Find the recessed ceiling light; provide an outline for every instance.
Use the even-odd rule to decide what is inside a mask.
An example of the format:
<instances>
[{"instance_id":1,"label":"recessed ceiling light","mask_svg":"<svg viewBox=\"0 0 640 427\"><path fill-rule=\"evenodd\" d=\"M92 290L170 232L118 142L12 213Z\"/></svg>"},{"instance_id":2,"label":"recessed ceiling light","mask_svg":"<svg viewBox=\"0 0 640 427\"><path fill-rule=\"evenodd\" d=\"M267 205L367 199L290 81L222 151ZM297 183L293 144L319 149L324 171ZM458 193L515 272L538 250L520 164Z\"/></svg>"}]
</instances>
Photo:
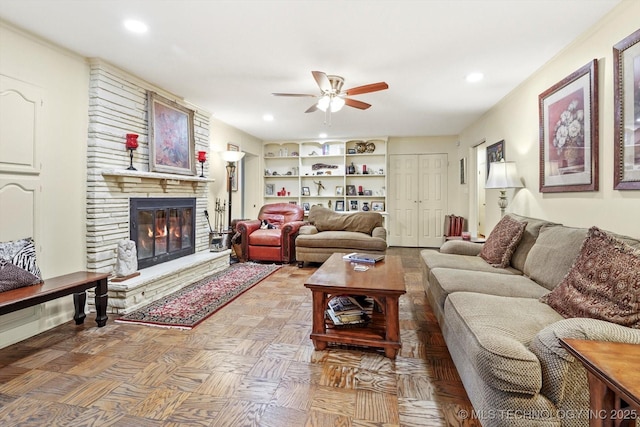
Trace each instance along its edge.
<instances>
[{"instance_id":1,"label":"recessed ceiling light","mask_svg":"<svg viewBox=\"0 0 640 427\"><path fill-rule=\"evenodd\" d=\"M319 138L326 138L327 136L327 134L325 133L320 133L319 136Z\"/></svg>"},{"instance_id":2,"label":"recessed ceiling light","mask_svg":"<svg viewBox=\"0 0 640 427\"><path fill-rule=\"evenodd\" d=\"M135 33L139 33L139 34L147 32L148 28L146 24L141 21L135 20L125 20L124 23L125 28L130 31Z\"/></svg>"},{"instance_id":3,"label":"recessed ceiling light","mask_svg":"<svg viewBox=\"0 0 640 427\"><path fill-rule=\"evenodd\" d=\"M263 116L263 120L266 121L272 121L274 120L274 116L270 114L264 114Z\"/></svg>"},{"instance_id":4,"label":"recessed ceiling light","mask_svg":"<svg viewBox=\"0 0 640 427\"><path fill-rule=\"evenodd\" d=\"M477 72L472 72L465 77L466 81L470 83L475 83L480 81L483 80L484 76L483 73Z\"/></svg>"}]
</instances>

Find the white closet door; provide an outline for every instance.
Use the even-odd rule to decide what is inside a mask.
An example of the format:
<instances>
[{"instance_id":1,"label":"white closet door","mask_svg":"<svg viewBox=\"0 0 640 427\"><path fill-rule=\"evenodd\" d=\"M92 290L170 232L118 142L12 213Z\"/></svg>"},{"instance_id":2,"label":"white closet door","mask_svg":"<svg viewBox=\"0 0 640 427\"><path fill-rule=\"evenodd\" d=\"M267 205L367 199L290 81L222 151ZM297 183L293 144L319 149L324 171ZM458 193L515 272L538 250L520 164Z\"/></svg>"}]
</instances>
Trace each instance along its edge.
<instances>
[{"instance_id":1,"label":"white closet door","mask_svg":"<svg viewBox=\"0 0 640 427\"><path fill-rule=\"evenodd\" d=\"M419 156L420 166L419 170L420 194L418 201L419 217L419 235L418 246L423 247L439 247L443 242L443 227L447 206L447 154L430 154Z\"/></svg>"},{"instance_id":2,"label":"white closet door","mask_svg":"<svg viewBox=\"0 0 640 427\"><path fill-rule=\"evenodd\" d=\"M388 200L391 207L389 225L389 244L393 246L416 247L439 247L443 240L443 225L447 202L447 154L426 154L422 155L390 155L390 171Z\"/></svg>"}]
</instances>

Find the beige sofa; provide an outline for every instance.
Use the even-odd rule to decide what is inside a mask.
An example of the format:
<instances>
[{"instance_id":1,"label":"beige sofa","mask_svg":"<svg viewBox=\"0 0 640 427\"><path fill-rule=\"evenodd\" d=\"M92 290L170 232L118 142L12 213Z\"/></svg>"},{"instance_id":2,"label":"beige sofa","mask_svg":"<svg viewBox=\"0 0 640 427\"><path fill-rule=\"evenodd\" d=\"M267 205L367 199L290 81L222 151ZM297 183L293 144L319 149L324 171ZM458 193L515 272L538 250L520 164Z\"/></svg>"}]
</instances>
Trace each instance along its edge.
<instances>
[{"instance_id":1,"label":"beige sofa","mask_svg":"<svg viewBox=\"0 0 640 427\"><path fill-rule=\"evenodd\" d=\"M438 319L448 347L473 406L483 426L553 426L588 427L589 396L586 372L582 365L560 346L559 339L564 337L640 344L640 323L625 326L598 318L592 313L571 315L563 304L587 312L594 304L587 300L576 303L572 287L566 285L577 283L575 277L588 278L591 273L583 271L590 262L588 247L610 248L609 243L615 241L611 254L602 257L616 268L597 270L610 272L621 268L636 284L625 291L632 309L640 312L640 264L632 259L640 259L640 241L622 236L613 236L582 228L572 228L542 220L510 214L508 218L527 224L506 268L492 267L479 255L484 245L462 241L447 241L439 250L422 250L425 293ZM614 238L620 238L631 246L622 245ZM630 257L616 262L617 255ZM624 246L624 250L614 251Z\"/></svg>"},{"instance_id":2,"label":"beige sofa","mask_svg":"<svg viewBox=\"0 0 640 427\"><path fill-rule=\"evenodd\" d=\"M296 258L299 267L303 267L305 261L310 262L321 263L325 261L335 252L364 252L378 254L386 253L387 244L386 240L387 232L383 225L383 219L381 214L376 212L339 213L317 205L310 208L308 219L309 224L301 227L295 242L296 250Z\"/></svg>"}]
</instances>

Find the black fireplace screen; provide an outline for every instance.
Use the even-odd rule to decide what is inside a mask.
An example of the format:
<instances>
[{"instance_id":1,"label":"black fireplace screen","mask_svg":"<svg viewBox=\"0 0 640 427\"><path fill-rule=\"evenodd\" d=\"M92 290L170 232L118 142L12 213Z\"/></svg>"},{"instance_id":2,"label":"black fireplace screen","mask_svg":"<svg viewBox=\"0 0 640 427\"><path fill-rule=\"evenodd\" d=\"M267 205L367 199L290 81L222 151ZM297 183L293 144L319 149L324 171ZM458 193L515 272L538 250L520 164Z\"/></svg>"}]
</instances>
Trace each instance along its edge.
<instances>
[{"instance_id":1,"label":"black fireplace screen","mask_svg":"<svg viewBox=\"0 0 640 427\"><path fill-rule=\"evenodd\" d=\"M195 198L131 198L130 203L130 238L136 242L138 262L138 268L144 268L194 253L195 230L194 226L195 216Z\"/></svg>"}]
</instances>

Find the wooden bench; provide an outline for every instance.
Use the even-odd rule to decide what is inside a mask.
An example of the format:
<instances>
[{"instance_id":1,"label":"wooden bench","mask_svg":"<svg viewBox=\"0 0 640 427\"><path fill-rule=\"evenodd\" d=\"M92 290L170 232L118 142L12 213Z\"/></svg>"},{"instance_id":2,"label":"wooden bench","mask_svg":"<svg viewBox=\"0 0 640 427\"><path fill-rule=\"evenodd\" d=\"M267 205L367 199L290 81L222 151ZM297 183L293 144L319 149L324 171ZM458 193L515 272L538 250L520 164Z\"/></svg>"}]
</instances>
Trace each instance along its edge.
<instances>
[{"instance_id":1,"label":"wooden bench","mask_svg":"<svg viewBox=\"0 0 640 427\"><path fill-rule=\"evenodd\" d=\"M108 318L106 313L108 294L107 280L109 273L97 273L82 271L47 279L43 283L11 290L0 293L0 315L9 313L56 299L63 296L73 294L75 309L74 319L77 325L84 323L86 315L84 311L86 300L86 289L95 288L96 323L101 327L105 326Z\"/></svg>"}]
</instances>

